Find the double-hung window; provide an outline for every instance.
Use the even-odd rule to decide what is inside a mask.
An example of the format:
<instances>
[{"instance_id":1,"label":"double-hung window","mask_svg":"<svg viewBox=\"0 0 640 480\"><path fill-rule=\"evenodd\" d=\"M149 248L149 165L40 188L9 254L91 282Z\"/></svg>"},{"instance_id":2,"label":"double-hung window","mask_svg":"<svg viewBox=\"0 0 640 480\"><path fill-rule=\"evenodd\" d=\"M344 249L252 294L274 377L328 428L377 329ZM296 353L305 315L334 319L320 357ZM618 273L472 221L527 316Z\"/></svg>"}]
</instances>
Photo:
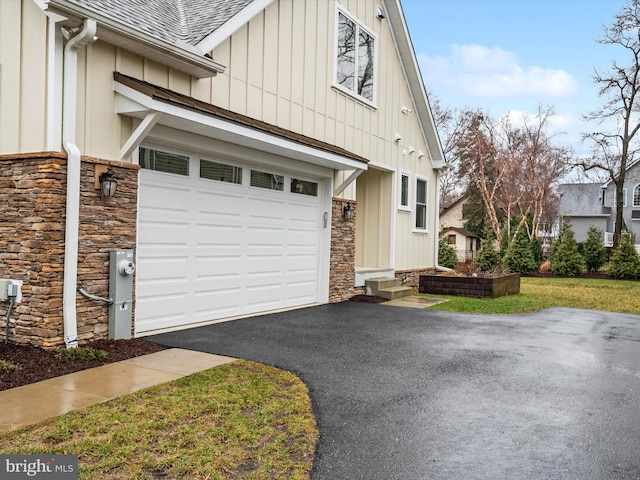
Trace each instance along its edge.
<instances>
[{"instance_id":1,"label":"double-hung window","mask_svg":"<svg viewBox=\"0 0 640 480\"><path fill-rule=\"evenodd\" d=\"M415 216L415 226L416 230L421 230L426 231L427 225L427 206L426 202L427 196L427 184L426 180L418 178L416 182Z\"/></svg>"},{"instance_id":2,"label":"double-hung window","mask_svg":"<svg viewBox=\"0 0 640 480\"><path fill-rule=\"evenodd\" d=\"M410 210L409 200L409 196L410 192L409 188L410 176L408 173L401 173L400 192L400 209L405 210Z\"/></svg>"},{"instance_id":3,"label":"double-hung window","mask_svg":"<svg viewBox=\"0 0 640 480\"><path fill-rule=\"evenodd\" d=\"M640 184L634 187L633 194L633 207L640 207Z\"/></svg>"},{"instance_id":4,"label":"double-hung window","mask_svg":"<svg viewBox=\"0 0 640 480\"><path fill-rule=\"evenodd\" d=\"M374 35L363 27L355 20L345 13L342 9L338 9L337 18L337 23L336 74L335 81L338 86L354 94L371 103L374 103L375 44L376 40Z\"/></svg>"}]
</instances>

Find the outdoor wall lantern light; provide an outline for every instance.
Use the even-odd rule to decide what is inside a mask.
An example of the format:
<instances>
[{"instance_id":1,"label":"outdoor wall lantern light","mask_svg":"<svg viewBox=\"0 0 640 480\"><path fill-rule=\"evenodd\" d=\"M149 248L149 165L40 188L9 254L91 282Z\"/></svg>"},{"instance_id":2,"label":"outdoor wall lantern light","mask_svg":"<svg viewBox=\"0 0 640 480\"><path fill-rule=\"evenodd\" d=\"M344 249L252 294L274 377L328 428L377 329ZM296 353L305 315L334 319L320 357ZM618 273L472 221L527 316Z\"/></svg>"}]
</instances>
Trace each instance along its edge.
<instances>
[{"instance_id":1,"label":"outdoor wall lantern light","mask_svg":"<svg viewBox=\"0 0 640 480\"><path fill-rule=\"evenodd\" d=\"M343 216L345 220L352 220L354 215L354 211L352 207L350 202L347 202L347 205L344 207L343 212Z\"/></svg>"},{"instance_id":2,"label":"outdoor wall lantern light","mask_svg":"<svg viewBox=\"0 0 640 480\"><path fill-rule=\"evenodd\" d=\"M115 178L113 178L113 172L111 167L108 167L106 171L101 173L99 177L100 189L103 197L114 197L116 192L117 186L117 182Z\"/></svg>"}]
</instances>

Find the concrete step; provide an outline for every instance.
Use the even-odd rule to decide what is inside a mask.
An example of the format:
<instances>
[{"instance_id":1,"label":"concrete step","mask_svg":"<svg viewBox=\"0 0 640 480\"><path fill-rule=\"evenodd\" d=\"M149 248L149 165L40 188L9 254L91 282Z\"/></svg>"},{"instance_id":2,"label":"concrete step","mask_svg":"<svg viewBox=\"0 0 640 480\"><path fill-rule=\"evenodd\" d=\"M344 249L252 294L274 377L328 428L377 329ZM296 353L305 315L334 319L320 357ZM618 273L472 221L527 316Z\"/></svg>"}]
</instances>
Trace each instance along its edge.
<instances>
[{"instance_id":1,"label":"concrete step","mask_svg":"<svg viewBox=\"0 0 640 480\"><path fill-rule=\"evenodd\" d=\"M377 295L390 300L393 300L406 297L411 296L413 292L410 287L400 286L395 286L397 287L392 287L381 289L378 291Z\"/></svg>"},{"instance_id":2,"label":"concrete step","mask_svg":"<svg viewBox=\"0 0 640 480\"><path fill-rule=\"evenodd\" d=\"M368 279L365 283L367 295L379 296L390 300L412 295L412 289L409 287L402 286L400 280L396 278L382 277Z\"/></svg>"}]
</instances>

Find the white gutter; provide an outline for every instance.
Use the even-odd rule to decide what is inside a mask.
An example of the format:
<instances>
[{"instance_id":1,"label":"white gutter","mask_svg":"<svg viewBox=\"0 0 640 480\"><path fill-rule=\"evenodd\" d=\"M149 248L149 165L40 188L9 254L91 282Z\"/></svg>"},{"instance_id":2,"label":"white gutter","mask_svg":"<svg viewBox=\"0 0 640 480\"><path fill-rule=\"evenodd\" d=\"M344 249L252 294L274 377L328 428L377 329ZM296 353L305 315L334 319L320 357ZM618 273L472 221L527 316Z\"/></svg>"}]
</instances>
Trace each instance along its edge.
<instances>
[{"instance_id":1,"label":"white gutter","mask_svg":"<svg viewBox=\"0 0 640 480\"><path fill-rule=\"evenodd\" d=\"M89 18L95 19L99 25L101 41L111 44L171 67L199 78L211 77L224 72L226 67L207 56L200 49L185 42L178 41L174 44L157 38L130 25L118 21L101 12L69 0L45 0L46 11L74 20Z\"/></svg>"},{"instance_id":2,"label":"white gutter","mask_svg":"<svg viewBox=\"0 0 640 480\"><path fill-rule=\"evenodd\" d=\"M81 155L79 149L75 143L76 123L77 83L77 55L79 49L97 40L96 34L97 26L95 20L85 19L81 30L68 41L64 49L63 90L63 127L62 131L63 147L67 154L66 226L65 237L64 271L63 290L63 316L64 340L67 348L73 348L78 346L77 331L76 293L78 262L79 218Z\"/></svg>"},{"instance_id":3,"label":"white gutter","mask_svg":"<svg viewBox=\"0 0 640 480\"><path fill-rule=\"evenodd\" d=\"M440 205L440 198L439 194L440 186L440 176L443 169L436 169L436 186L437 184L436 192L436 207L435 212L436 218L435 225L436 229L435 236L434 263L436 271L440 271L445 272L453 270L447 267L442 266L438 264L438 251L439 241L440 225L439 221Z\"/></svg>"}]
</instances>

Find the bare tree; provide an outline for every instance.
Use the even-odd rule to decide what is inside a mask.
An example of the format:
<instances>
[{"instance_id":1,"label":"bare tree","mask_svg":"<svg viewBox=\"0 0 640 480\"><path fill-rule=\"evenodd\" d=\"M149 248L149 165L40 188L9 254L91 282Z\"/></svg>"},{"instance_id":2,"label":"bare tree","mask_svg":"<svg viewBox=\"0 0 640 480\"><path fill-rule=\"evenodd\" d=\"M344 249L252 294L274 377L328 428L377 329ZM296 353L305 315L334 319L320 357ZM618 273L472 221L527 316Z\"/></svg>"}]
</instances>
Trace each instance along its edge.
<instances>
[{"instance_id":1,"label":"bare tree","mask_svg":"<svg viewBox=\"0 0 640 480\"><path fill-rule=\"evenodd\" d=\"M491 227L499 242L502 237L500 217L502 213L506 218L507 236L514 239L522 228L526 228L529 238L536 237L541 225L549 215L548 211L557 208L558 197L553 193L553 185L566 171L571 154L568 149L554 144L551 137L546 134L546 128L553 113L552 109L540 109L533 118L525 117L521 125L516 126L507 115L496 120L479 111L466 112L466 133L456 146L455 153L460 159L460 173L465 175L475 184L483 203ZM515 230L511 231L511 218L521 218Z\"/></svg>"},{"instance_id":2,"label":"bare tree","mask_svg":"<svg viewBox=\"0 0 640 480\"><path fill-rule=\"evenodd\" d=\"M455 147L464 133L466 126L462 116L458 110L444 107L437 96L429 90L428 96L435 124L441 140L443 151L446 161L446 167L440 175L440 206L445 206L451 203L461 196L466 189L465 179L459 175L459 162L454 153Z\"/></svg>"},{"instance_id":3,"label":"bare tree","mask_svg":"<svg viewBox=\"0 0 640 480\"><path fill-rule=\"evenodd\" d=\"M592 157L579 163L585 171L596 169L606 172L607 176L616 185L616 205L623 206L623 188L627 168L637 151L638 146L636 136L640 127L637 117L640 106L638 96L640 92L640 0L628 0L628 2L614 18L612 25L604 28L604 36L597 41L602 44L621 47L628 57L628 63L624 65L613 59L608 72L599 72L596 68L593 80L599 87L599 96L605 99L600 108L585 115L585 119L603 123L610 120L615 125L610 132L596 132L584 134L584 139L592 141ZM614 248L618 246L623 223L622 208L616 208L614 239Z\"/></svg>"}]
</instances>

